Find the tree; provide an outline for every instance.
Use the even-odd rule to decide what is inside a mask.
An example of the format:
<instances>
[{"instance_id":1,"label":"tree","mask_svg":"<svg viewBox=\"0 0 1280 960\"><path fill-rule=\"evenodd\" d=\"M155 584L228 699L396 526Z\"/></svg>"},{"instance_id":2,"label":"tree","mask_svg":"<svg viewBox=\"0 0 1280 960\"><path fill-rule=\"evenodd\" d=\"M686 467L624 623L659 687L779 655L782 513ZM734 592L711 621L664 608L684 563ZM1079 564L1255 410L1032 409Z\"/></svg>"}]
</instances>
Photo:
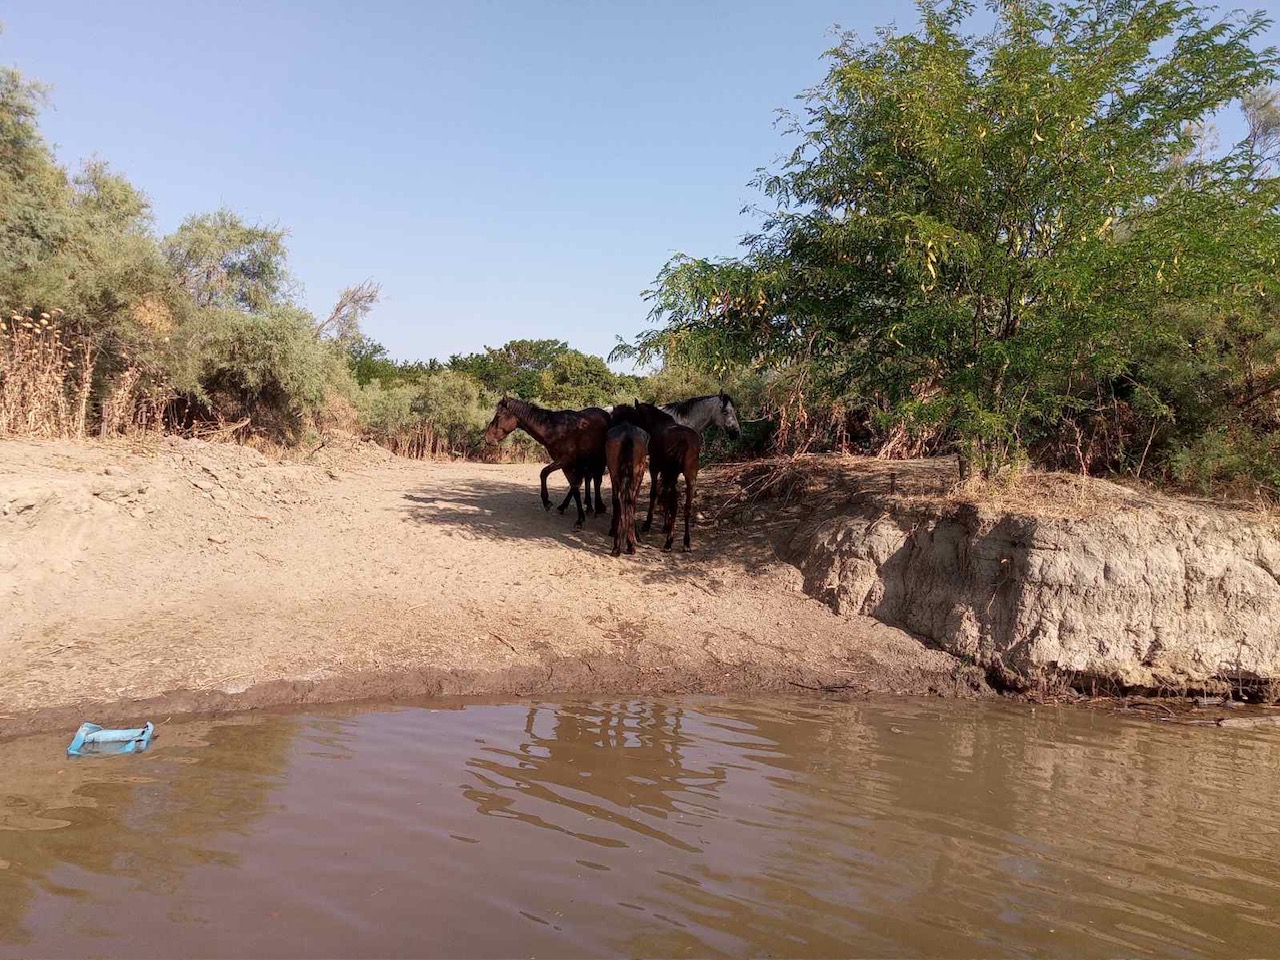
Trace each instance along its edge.
<instances>
[{"instance_id":1,"label":"tree","mask_svg":"<svg viewBox=\"0 0 1280 960\"><path fill-rule=\"evenodd\" d=\"M485 347L484 352L450 357L448 364L450 369L468 374L487 389L496 394L517 396L527 399L538 397L542 384L542 375L556 358L570 349L564 341L549 339L532 340L523 339L510 341L498 348Z\"/></svg>"},{"instance_id":2,"label":"tree","mask_svg":"<svg viewBox=\"0 0 1280 960\"><path fill-rule=\"evenodd\" d=\"M338 300L326 320L317 325L317 332L321 337L333 339L341 343L349 343L361 336L361 323L381 298L381 286L369 279L359 284L345 288L340 294Z\"/></svg>"},{"instance_id":3,"label":"tree","mask_svg":"<svg viewBox=\"0 0 1280 960\"><path fill-rule=\"evenodd\" d=\"M291 282L286 265L285 230L246 224L238 215L224 208L212 213L187 217L176 232L163 241L166 255L179 280L199 307L215 307L257 311L287 302Z\"/></svg>"},{"instance_id":4,"label":"tree","mask_svg":"<svg viewBox=\"0 0 1280 960\"><path fill-rule=\"evenodd\" d=\"M614 402L619 386L618 377L611 371L603 359L574 349L569 349L555 357L541 373L537 397L548 406L566 409L579 409Z\"/></svg>"},{"instance_id":5,"label":"tree","mask_svg":"<svg viewBox=\"0 0 1280 960\"><path fill-rule=\"evenodd\" d=\"M347 352L348 364L357 383L362 386L376 381L386 386L395 379L396 365L389 357L387 349L380 343L362 335L354 338L347 344Z\"/></svg>"},{"instance_id":6,"label":"tree","mask_svg":"<svg viewBox=\"0 0 1280 960\"><path fill-rule=\"evenodd\" d=\"M436 359L425 361L398 361L391 359L386 348L380 343L362 335L358 335L346 344L348 364L358 384L363 386L376 381L384 387L416 382L443 369L443 365Z\"/></svg>"},{"instance_id":7,"label":"tree","mask_svg":"<svg viewBox=\"0 0 1280 960\"><path fill-rule=\"evenodd\" d=\"M965 462L989 469L1038 444L1052 443L1064 420L1140 385L1134 358L1186 346L1186 333L1166 318L1191 305L1209 318L1246 308L1247 298L1274 294L1280 236L1274 211L1280 196L1245 142L1219 157L1190 157L1192 135L1221 107L1273 81L1276 56L1251 46L1267 24L1261 14L1216 16L1184 0L1103 0L1089 5L1011 1L992 5L996 27L983 37L963 32L971 3L922 3L920 28L904 35L882 29L870 43L848 34L829 55L830 69L792 125L800 144L778 170L755 181L777 205L737 259L675 258L662 270L653 296L655 328L639 338L641 357L670 356L707 367L740 363L789 372L808 404L853 401L888 422L958 440Z\"/></svg>"}]
</instances>

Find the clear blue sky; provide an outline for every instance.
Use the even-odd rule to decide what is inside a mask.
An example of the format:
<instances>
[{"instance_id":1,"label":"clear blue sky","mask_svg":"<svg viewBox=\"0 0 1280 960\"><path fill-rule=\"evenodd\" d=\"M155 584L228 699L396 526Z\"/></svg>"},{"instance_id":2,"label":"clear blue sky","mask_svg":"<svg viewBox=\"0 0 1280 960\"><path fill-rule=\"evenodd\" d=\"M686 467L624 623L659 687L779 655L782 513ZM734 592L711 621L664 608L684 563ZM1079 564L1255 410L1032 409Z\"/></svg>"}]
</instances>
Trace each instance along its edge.
<instances>
[{"instance_id":1,"label":"clear blue sky","mask_svg":"<svg viewBox=\"0 0 1280 960\"><path fill-rule=\"evenodd\" d=\"M642 293L671 253L730 254L749 223L738 211L760 197L746 185L757 167L771 164L785 148L773 112L820 78L833 24L867 33L884 23L915 24L911 3L761 2L369 2L34 2L0 7L0 59L54 88L41 126L65 162L100 156L150 195L161 232L172 230L185 215L226 205L250 219L288 227L292 265L310 309L323 314L343 285L369 278L382 282L385 298L366 326L398 358L446 357L519 337L554 337L605 355L618 335L631 336L646 324Z\"/></svg>"}]
</instances>

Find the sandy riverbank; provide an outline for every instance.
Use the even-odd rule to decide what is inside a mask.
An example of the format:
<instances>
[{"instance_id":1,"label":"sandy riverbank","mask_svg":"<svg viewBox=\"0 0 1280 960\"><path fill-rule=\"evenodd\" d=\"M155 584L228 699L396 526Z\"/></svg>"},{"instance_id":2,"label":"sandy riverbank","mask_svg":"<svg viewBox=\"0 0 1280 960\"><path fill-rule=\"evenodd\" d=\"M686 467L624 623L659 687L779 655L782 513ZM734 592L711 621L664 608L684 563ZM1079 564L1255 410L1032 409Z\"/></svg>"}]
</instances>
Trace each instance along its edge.
<instances>
[{"instance_id":1,"label":"sandy riverbank","mask_svg":"<svg viewBox=\"0 0 1280 960\"><path fill-rule=\"evenodd\" d=\"M986 693L976 669L868 616L841 616L804 593L803 576L775 553L776 536L752 525L705 523L695 531L695 553L662 555L651 543L634 559L609 557L606 516L575 532L570 518L540 509L536 465L402 462L366 445L332 446L305 463L278 463L244 447L169 440L148 445L0 442L0 737L54 727L271 705L427 695L780 690L833 684L857 693ZM729 483L714 469L704 471L707 510L727 495Z\"/></svg>"}]
</instances>

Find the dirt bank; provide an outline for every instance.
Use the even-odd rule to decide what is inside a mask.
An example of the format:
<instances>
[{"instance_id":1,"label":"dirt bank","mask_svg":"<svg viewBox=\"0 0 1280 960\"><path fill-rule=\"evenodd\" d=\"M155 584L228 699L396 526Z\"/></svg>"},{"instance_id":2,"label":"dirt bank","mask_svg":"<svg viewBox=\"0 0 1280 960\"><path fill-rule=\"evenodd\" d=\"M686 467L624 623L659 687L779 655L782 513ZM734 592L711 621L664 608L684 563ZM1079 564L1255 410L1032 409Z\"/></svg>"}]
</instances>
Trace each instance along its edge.
<instances>
[{"instance_id":1,"label":"dirt bank","mask_svg":"<svg viewBox=\"0 0 1280 960\"><path fill-rule=\"evenodd\" d=\"M845 616L871 616L907 630L989 671L1006 685L1027 687L1065 681L1106 690L1142 688L1161 692L1231 692L1261 701L1280 698L1280 528L1275 516L1127 488L1102 481L1059 475L1032 476L1010 494L967 498L949 494L953 464L827 460L811 463L808 500L825 503L809 522L790 532L780 550L802 569L807 590Z\"/></svg>"},{"instance_id":2,"label":"dirt bank","mask_svg":"<svg viewBox=\"0 0 1280 960\"><path fill-rule=\"evenodd\" d=\"M977 670L867 616L842 616L804 593L801 573L776 555L773 528L707 523L695 532L695 553L665 555L650 546L634 559L610 558L604 517L575 532L569 518L542 512L536 492L538 466L409 462L361 444L327 448L305 463L277 463L243 447L169 439L149 446L0 442L0 736L75 723L285 703L431 694L722 691L832 685L853 691L983 693ZM737 488L705 471L708 510Z\"/></svg>"}]
</instances>

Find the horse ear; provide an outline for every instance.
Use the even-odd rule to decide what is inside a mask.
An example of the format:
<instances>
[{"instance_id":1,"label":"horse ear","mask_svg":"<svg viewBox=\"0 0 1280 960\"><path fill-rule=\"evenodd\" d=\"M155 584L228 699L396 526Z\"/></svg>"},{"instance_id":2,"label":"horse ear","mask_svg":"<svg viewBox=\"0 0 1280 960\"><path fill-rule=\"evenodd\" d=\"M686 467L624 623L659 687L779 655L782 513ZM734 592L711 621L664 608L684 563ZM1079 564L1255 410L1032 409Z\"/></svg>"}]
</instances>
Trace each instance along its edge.
<instances>
[{"instance_id":1,"label":"horse ear","mask_svg":"<svg viewBox=\"0 0 1280 960\"><path fill-rule=\"evenodd\" d=\"M721 398L722 403L727 401L729 399L727 393L722 389L719 394L720 400Z\"/></svg>"}]
</instances>

